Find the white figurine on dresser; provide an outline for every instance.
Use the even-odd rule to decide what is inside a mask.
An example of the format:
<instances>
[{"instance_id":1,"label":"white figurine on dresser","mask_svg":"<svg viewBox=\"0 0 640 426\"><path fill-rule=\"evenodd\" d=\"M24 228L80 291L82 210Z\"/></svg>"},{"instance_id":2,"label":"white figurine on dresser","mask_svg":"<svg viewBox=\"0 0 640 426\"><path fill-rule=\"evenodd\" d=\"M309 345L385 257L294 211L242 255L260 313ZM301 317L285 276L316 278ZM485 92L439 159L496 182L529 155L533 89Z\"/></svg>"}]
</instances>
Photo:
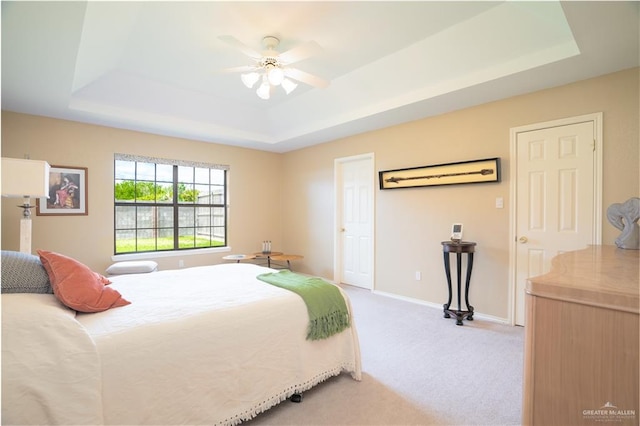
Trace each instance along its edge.
<instances>
[{"instance_id":1,"label":"white figurine on dresser","mask_svg":"<svg viewBox=\"0 0 640 426\"><path fill-rule=\"evenodd\" d=\"M633 197L623 203L613 203L607 210L607 217L609 221L613 226L622 231L621 235L615 241L616 247L624 249L640 249L640 229L637 222L640 218L640 198Z\"/></svg>"}]
</instances>

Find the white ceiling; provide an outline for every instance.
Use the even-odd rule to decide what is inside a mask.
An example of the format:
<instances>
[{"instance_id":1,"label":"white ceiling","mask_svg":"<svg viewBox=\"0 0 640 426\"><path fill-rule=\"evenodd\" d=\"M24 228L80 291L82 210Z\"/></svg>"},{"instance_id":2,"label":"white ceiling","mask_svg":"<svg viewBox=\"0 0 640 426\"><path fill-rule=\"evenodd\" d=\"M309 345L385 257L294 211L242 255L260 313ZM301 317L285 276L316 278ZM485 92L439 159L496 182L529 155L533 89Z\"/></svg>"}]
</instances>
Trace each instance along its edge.
<instances>
[{"instance_id":1,"label":"white ceiling","mask_svg":"<svg viewBox=\"0 0 640 426\"><path fill-rule=\"evenodd\" d=\"M284 152L358 133L621 70L639 65L640 2L457 2L453 1L367 2L362 1L284 2L201 1L151 2L14 2L2 1L2 109L13 111L276 152ZM230 35L259 52L264 35L280 37L280 52L313 40L323 48L319 54L296 64L297 68L330 81L328 88L318 89L302 84L289 96L278 88L269 100L263 100L241 83L239 75L218 72L225 68L251 64L244 54L221 41L220 35Z\"/></svg>"}]
</instances>

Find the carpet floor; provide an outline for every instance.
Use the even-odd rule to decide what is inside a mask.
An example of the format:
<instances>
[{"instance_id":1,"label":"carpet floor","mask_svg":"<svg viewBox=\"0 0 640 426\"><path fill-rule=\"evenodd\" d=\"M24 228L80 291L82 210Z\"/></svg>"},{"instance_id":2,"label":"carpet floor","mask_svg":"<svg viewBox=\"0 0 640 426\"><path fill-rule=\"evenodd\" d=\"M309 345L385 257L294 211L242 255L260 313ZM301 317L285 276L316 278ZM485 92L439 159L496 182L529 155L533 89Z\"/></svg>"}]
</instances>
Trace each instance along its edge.
<instances>
[{"instance_id":1,"label":"carpet floor","mask_svg":"<svg viewBox=\"0 0 640 426\"><path fill-rule=\"evenodd\" d=\"M363 373L362 382L354 381L348 373L335 377L304 393L302 403L284 402L246 423L254 425L516 425L521 424L523 349L524 329L481 320L465 321L463 326L455 326L455 319L444 319L441 310L383 296L356 287L342 286L350 297L361 346Z\"/></svg>"}]
</instances>

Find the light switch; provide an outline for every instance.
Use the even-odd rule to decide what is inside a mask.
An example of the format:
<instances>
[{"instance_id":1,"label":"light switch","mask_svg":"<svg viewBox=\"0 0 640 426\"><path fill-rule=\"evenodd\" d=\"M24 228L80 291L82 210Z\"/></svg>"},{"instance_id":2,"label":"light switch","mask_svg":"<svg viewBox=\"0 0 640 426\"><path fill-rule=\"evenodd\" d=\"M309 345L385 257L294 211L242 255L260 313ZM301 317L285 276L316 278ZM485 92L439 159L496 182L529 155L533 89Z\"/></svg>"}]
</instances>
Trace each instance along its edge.
<instances>
[{"instance_id":1,"label":"light switch","mask_svg":"<svg viewBox=\"0 0 640 426\"><path fill-rule=\"evenodd\" d=\"M495 207L500 209L504 207L503 197L497 197L495 203Z\"/></svg>"}]
</instances>

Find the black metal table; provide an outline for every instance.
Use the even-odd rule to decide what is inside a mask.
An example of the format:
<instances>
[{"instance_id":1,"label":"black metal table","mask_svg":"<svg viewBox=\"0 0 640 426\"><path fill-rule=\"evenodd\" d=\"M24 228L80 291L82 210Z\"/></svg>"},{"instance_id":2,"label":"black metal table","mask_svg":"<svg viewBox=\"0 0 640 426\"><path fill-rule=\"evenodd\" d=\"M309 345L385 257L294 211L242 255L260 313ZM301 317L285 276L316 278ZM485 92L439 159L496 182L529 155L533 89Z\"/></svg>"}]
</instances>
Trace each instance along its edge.
<instances>
[{"instance_id":1,"label":"black metal table","mask_svg":"<svg viewBox=\"0 0 640 426\"><path fill-rule=\"evenodd\" d=\"M453 314L456 319L456 325L463 325L463 319L473 321L474 308L469 303L468 295L473 263L473 259L476 243L464 241L459 242L449 241L442 241L444 260L444 264L448 287L449 294L447 303L443 305L444 314L444 318L450 318ZM457 294L458 310L450 309L452 298L452 288L450 266L450 253L456 253L457 279ZM462 310L461 303L461 272L462 267L461 262L462 253L467 253L467 264L465 290L465 301L467 310Z\"/></svg>"}]
</instances>

